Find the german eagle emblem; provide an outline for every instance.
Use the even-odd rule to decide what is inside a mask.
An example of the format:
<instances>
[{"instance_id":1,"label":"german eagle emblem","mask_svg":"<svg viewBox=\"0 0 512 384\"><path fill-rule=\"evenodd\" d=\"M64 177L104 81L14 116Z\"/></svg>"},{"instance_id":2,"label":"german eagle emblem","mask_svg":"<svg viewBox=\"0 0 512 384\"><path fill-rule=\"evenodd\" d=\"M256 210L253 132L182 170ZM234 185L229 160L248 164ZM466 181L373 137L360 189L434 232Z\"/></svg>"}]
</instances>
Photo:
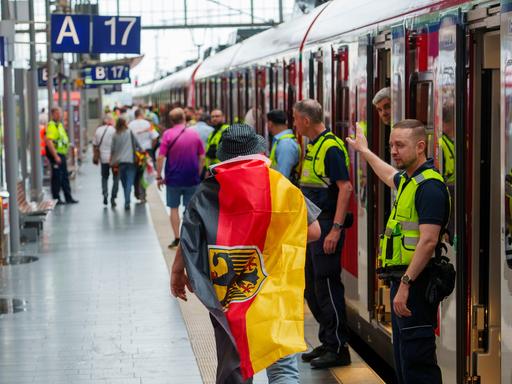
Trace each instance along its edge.
<instances>
[{"instance_id":1,"label":"german eagle emblem","mask_svg":"<svg viewBox=\"0 0 512 384\"><path fill-rule=\"evenodd\" d=\"M265 271L261 254L257 246L237 246L233 247L213 246L209 246L209 255L210 277L215 289L218 299L223 307L228 307L230 303L246 301L254 297L261 288L263 283L267 276Z\"/></svg>"}]
</instances>

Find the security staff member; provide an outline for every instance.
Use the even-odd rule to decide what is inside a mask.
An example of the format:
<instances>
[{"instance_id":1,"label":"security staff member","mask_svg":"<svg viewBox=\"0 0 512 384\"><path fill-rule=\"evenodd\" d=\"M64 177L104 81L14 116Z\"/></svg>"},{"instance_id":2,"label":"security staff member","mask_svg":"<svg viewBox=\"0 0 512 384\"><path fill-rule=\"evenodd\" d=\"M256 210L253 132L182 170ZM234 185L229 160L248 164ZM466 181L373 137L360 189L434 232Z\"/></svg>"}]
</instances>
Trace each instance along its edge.
<instances>
[{"instance_id":1,"label":"security staff member","mask_svg":"<svg viewBox=\"0 0 512 384\"><path fill-rule=\"evenodd\" d=\"M293 182L297 180L298 176L297 172L298 168L300 152L300 148L297 142L295 135L291 129L288 129L287 122L287 114L281 110L272 110L267 115L267 126L269 131L273 137L272 145L270 154L271 166L274 169L278 171Z\"/></svg>"},{"instance_id":2,"label":"security staff member","mask_svg":"<svg viewBox=\"0 0 512 384\"><path fill-rule=\"evenodd\" d=\"M72 197L69 179L66 157L68 152L70 143L66 132L61 121L61 117L62 113L60 108L56 107L51 109L51 119L48 123L46 131L46 141L47 151L46 153L51 165L51 185L52 197L58 200L58 204L73 204L79 202ZM64 193L65 202L60 199L60 191L61 187Z\"/></svg>"},{"instance_id":3,"label":"security staff member","mask_svg":"<svg viewBox=\"0 0 512 384\"><path fill-rule=\"evenodd\" d=\"M440 241L441 231L446 225L449 217L450 203L448 191L442 177L434 167L433 160L426 158L427 137L424 125L419 120L404 120L394 125L390 138L391 154L400 172L371 152L361 128L357 127L356 139L346 139L370 165L380 179L390 187L398 189L397 195L380 244L381 251L379 257L382 272L391 280L392 319L393 343L396 372L399 383L423 383L436 384L442 382L441 372L436 360L434 328L436 328L438 303L429 305L424 295L431 276L425 269Z\"/></svg>"},{"instance_id":4,"label":"security staff member","mask_svg":"<svg viewBox=\"0 0 512 384\"><path fill-rule=\"evenodd\" d=\"M214 130L210 134L207 141L205 151L205 169L208 170L209 166L213 165L220 162L216 154L218 146L221 140L223 132L230 127L225 122L225 117L223 113L220 109L215 109L211 112L210 119L210 123Z\"/></svg>"},{"instance_id":5,"label":"security staff member","mask_svg":"<svg viewBox=\"0 0 512 384\"><path fill-rule=\"evenodd\" d=\"M346 310L344 296L344 287L341 281L341 268L340 257L344 239L344 223L353 186L349 180L349 159L343 141L327 130L323 122L323 108L316 100L306 99L296 103L293 110L294 122L297 131L310 139L302 168L299 184L305 196L322 210L319 221L322 233L321 238L307 247L305 272L306 276L305 298L312 313L320 325L319 339L322 344L311 351L302 355L303 360L311 363L312 368L322 368L349 365L351 361L347 343L349 338L346 317Z\"/></svg>"}]
</instances>

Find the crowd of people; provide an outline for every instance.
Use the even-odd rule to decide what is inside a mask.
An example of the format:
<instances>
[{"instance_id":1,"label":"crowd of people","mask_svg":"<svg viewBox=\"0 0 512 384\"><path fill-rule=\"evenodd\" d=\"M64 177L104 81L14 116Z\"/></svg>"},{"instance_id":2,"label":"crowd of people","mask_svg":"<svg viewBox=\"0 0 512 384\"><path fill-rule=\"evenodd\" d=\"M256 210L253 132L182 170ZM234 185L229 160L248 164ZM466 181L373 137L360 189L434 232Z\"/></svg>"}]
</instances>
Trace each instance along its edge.
<instances>
[{"instance_id":1,"label":"crowd of people","mask_svg":"<svg viewBox=\"0 0 512 384\"><path fill-rule=\"evenodd\" d=\"M100 156L103 201L106 206L109 201L108 178L113 175L110 203L115 208L119 179L123 185L125 209L130 209L131 189L141 202L145 202L144 164L137 156L155 160L156 185L166 187L166 202L170 210L170 221L173 232L169 248L178 248L171 274L171 291L177 297L186 299L185 285L192 290L201 290L188 277L190 253L203 246L210 247L217 233L209 233L208 217L198 220L192 208L186 210L181 224L179 207L191 207L206 201L208 193L202 183L217 177L227 164L234 162L245 164L261 160L261 155L268 156L268 167L278 172L286 181L280 184L280 194L299 187L307 207L307 243L304 262L304 297L319 326L320 345L301 355L301 359L316 369L350 365L351 361L348 345L349 335L340 260L346 229L351 226L352 214L349 210L349 201L353 192L350 176L351 165L345 142L325 126L322 106L317 101L306 99L296 103L293 109L294 131L289 128L287 113L281 110L272 110L266 114L267 128L272 140L268 142L245 122L228 125L223 110L173 106L163 120L151 108L140 106L107 111L103 123L96 131L93 142ZM369 150L365 137L367 127L358 127L355 137L345 139L368 163L383 182L399 192L387 224L378 273L391 283L393 343L398 383L407 383L415 381L441 383L441 373L436 361L434 333L438 301L428 302L424 294L430 281L429 262L439 243L450 214L450 198L443 178L426 157L427 138L424 125L416 120L403 120L390 127L390 89L382 89L373 101L386 131L395 168ZM266 369L270 383L298 383L300 379L296 354L283 356ZM49 132L54 144L48 147L54 163L58 168L67 149L65 140L57 138L58 125ZM229 372L222 380L235 383L250 382L239 367ZM212 317L221 361L226 344L218 337L219 320ZM185 233L185 239L180 238L180 231L194 231L203 225L202 233L193 235L201 244L190 244L192 235ZM66 182L62 181L66 202L74 202ZM399 247L393 236L400 236L407 248ZM296 133L309 141L305 148L297 139ZM58 111L52 112L52 121L59 121ZM269 192L255 188L254 194Z\"/></svg>"}]
</instances>

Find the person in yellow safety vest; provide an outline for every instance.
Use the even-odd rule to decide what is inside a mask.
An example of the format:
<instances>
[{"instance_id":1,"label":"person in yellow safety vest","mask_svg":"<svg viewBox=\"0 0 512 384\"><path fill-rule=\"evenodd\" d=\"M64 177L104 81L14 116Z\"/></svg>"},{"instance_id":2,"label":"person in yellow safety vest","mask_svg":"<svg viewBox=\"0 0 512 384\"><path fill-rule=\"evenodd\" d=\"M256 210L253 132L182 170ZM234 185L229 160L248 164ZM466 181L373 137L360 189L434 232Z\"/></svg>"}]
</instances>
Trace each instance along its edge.
<instances>
[{"instance_id":1,"label":"person in yellow safety vest","mask_svg":"<svg viewBox=\"0 0 512 384\"><path fill-rule=\"evenodd\" d=\"M445 104L442 109L442 113L443 133L440 139L440 144L442 152L442 174L446 183L452 187L455 183L455 158L456 150L455 152L454 133L454 106L450 104Z\"/></svg>"},{"instance_id":2,"label":"person in yellow safety vest","mask_svg":"<svg viewBox=\"0 0 512 384\"><path fill-rule=\"evenodd\" d=\"M323 123L324 117L322 106L316 100L306 99L296 103L293 108L294 124L298 133L310 139L303 163L299 186L304 195L322 210L318 218L322 233L320 239L308 245L306 251L305 277L306 281L305 296L307 303L315 318L320 324L319 338L321 345L302 355L302 360L310 363L312 368L326 368L336 366L345 366L351 363L350 353L347 344L349 337L343 284L341 280L341 253L345 235L344 226L348 211L349 201L353 190L349 175L349 159L343 141L335 136Z\"/></svg>"},{"instance_id":3,"label":"person in yellow safety vest","mask_svg":"<svg viewBox=\"0 0 512 384\"><path fill-rule=\"evenodd\" d=\"M399 171L370 151L362 129L358 125L355 139L347 138L348 142L372 168L379 178L391 188L396 188L398 192L381 241L380 265L391 285L393 347L397 379L400 384L420 382L442 383L441 371L437 363L435 337L438 302L432 303L427 300L426 292L430 282L430 273L426 268L440 243L442 231L448 223L450 211L450 199L448 190L442 176L434 167L433 159L426 159L427 137L425 127L419 120L402 120L393 126L390 136L391 155Z\"/></svg>"},{"instance_id":4,"label":"person in yellow safety vest","mask_svg":"<svg viewBox=\"0 0 512 384\"><path fill-rule=\"evenodd\" d=\"M55 107L51 109L51 119L48 123L46 131L46 143L47 151L46 153L51 165L51 189L53 198L58 200L58 204L73 204L79 202L72 197L66 159L70 144L67 133L61 121L62 112L60 108ZM64 191L65 202L60 199L60 189Z\"/></svg>"},{"instance_id":5,"label":"person in yellow safety vest","mask_svg":"<svg viewBox=\"0 0 512 384\"><path fill-rule=\"evenodd\" d=\"M205 152L206 150L205 159L205 169L208 173L208 168L212 165L216 164L220 162L217 156L217 148L221 140L223 134L225 130L229 128L229 125L225 123L225 117L223 113L220 109L215 109L211 112L210 119L210 125L214 128L213 132L209 136L206 145Z\"/></svg>"},{"instance_id":6,"label":"person in yellow safety vest","mask_svg":"<svg viewBox=\"0 0 512 384\"><path fill-rule=\"evenodd\" d=\"M300 148L295 135L291 129L288 129L287 122L287 114L282 110L272 110L267 115L267 123L268 131L272 134L273 138L270 154L271 168L277 170L291 181L295 183L298 179L298 174L300 155Z\"/></svg>"}]
</instances>

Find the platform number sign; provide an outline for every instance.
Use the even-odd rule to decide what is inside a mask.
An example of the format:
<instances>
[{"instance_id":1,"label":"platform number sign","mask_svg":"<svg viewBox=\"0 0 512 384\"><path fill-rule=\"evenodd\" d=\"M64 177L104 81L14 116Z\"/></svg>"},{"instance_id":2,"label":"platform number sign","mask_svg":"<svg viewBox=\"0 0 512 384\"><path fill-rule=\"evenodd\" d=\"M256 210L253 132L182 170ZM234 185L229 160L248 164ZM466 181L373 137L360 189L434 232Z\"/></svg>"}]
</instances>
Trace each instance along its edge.
<instances>
[{"instance_id":1,"label":"platform number sign","mask_svg":"<svg viewBox=\"0 0 512 384\"><path fill-rule=\"evenodd\" d=\"M93 16L93 36L92 53L140 53L140 44L141 22L140 17L102 16Z\"/></svg>"},{"instance_id":2,"label":"platform number sign","mask_svg":"<svg viewBox=\"0 0 512 384\"><path fill-rule=\"evenodd\" d=\"M140 54L140 49L141 17L107 16L73 15L63 14L52 14L51 19L51 46L52 52L59 53L131 53ZM92 45L90 40L91 33L92 27Z\"/></svg>"},{"instance_id":3,"label":"platform number sign","mask_svg":"<svg viewBox=\"0 0 512 384\"><path fill-rule=\"evenodd\" d=\"M122 83L124 82L129 83L130 81L130 72L129 74L130 67L127 65L99 65L97 66L90 67L91 77L94 82L103 82L111 83L115 82Z\"/></svg>"},{"instance_id":4,"label":"platform number sign","mask_svg":"<svg viewBox=\"0 0 512 384\"><path fill-rule=\"evenodd\" d=\"M51 19L51 48L52 52L61 53L67 52L80 53L88 53L90 46L90 16L86 15L78 15L52 14Z\"/></svg>"}]
</instances>

